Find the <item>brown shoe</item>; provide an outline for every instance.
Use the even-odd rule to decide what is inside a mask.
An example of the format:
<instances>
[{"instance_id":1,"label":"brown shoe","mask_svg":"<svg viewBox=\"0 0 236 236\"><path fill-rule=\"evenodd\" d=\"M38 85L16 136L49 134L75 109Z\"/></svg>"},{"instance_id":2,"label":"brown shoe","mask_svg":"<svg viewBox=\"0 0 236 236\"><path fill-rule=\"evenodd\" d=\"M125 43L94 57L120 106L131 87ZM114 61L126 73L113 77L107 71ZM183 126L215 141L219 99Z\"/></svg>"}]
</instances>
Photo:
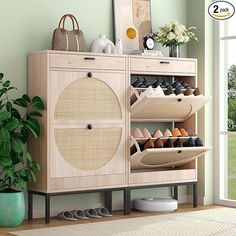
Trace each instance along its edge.
<instances>
[{"instance_id":1,"label":"brown shoe","mask_svg":"<svg viewBox=\"0 0 236 236\"><path fill-rule=\"evenodd\" d=\"M185 129L183 128L181 128L180 131L182 137L188 137L189 136Z\"/></svg>"},{"instance_id":2,"label":"brown shoe","mask_svg":"<svg viewBox=\"0 0 236 236\"><path fill-rule=\"evenodd\" d=\"M185 96L189 96L194 94L193 93L191 87L187 87L187 88L184 93Z\"/></svg>"},{"instance_id":3,"label":"brown shoe","mask_svg":"<svg viewBox=\"0 0 236 236\"><path fill-rule=\"evenodd\" d=\"M176 128L172 130L172 133L173 137L180 137L181 135L181 133L179 129L177 128Z\"/></svg>"},{"instance_id":4,"label":"brown shoe","mask_svg":"<svg viewBox=\"0 0 236 236\"><path fill-rule=\"evenodd\" d=\"M154 144L154 148L163 148L163 144L164 145L162 140L159 138L156 140L155 140Z\"/></svg>"},{"instance_id":5,"label":"brown shoe","mask_svg":"<svg viewBox=\"0 0 236 236\"><path fill-rule=\"evenodd\" d=\"M196 88L193 93L196 97L197 96L201 95L199 88Z\"/></svg>"},{"instance_id":6,"label":"brown shoe","mask_svg":"<svg viewBox=\"0 0 236 236\"><path fill-rule=\"evenodd\" d=\"M149 138L143 145L143 150L149 149L150 148L154 148L154 142Z\"/></svg>"}]
</instances>

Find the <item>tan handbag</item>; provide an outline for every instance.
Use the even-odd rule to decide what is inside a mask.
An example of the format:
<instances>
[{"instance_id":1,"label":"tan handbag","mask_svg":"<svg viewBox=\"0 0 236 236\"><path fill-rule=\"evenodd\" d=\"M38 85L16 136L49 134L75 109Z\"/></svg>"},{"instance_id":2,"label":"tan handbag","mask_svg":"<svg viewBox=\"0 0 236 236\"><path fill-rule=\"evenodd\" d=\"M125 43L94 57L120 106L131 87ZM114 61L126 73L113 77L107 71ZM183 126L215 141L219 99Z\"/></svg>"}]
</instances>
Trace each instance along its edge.
<instances>
[{"instance_id":1,"label":"tan handbag","mask_svg":"<svg viewBox=\"0 0 236 236\"><path fill-rule=\"evenodd\" d=\"M79 25L77 20L74 16L70 14L65 14L60 20L58 27L54 31L52 41L52 50L71 51L85 51L85 42L83 32L79 29ZM71 31L65 29L65 21L68 16L72 20L73 30ZM62 27L61 29L61 25L62 23Z\"/></svg>"}]
</instances>

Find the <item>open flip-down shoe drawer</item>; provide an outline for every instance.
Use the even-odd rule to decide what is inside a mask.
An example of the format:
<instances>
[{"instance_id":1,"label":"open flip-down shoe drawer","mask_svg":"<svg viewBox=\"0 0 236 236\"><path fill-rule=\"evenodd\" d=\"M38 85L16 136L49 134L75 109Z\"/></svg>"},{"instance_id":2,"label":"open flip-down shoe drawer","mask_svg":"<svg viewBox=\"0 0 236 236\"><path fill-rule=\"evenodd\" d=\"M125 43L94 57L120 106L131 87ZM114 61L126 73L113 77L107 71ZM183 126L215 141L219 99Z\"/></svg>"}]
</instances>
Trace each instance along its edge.
<instances>
[{"instance_id":1,"label":"open flip-down shoe drawer","mask_svg":"<svg viewBox=\"0 0 236 236\"><path fill-rule=\"evenodd\" d=\"M180 167L201 156L206 152L212 148L206 147L184 147L182 148L159 148L147 149L143 151L139 151L134 154L130 157L131 167L131 169L160 168L167 168Z\"/></svg>"},{"instance_id":2,"label":"open flip-down shoe drawer","mask_svg":"<svg viewBox=\"0 0 236 236\"><path fill-rule=\"evenodd\" d=\"M185 120L196 112L203 108L206 103L211 99L211 97L201 96L180 96L182 97L174 96L164 96L148 95L138 99L131 107L131 120L134 121L149 121L149 122L153 121L168 122L168 121L175 122L181 122Z\"/></svg>"}]
</instances>

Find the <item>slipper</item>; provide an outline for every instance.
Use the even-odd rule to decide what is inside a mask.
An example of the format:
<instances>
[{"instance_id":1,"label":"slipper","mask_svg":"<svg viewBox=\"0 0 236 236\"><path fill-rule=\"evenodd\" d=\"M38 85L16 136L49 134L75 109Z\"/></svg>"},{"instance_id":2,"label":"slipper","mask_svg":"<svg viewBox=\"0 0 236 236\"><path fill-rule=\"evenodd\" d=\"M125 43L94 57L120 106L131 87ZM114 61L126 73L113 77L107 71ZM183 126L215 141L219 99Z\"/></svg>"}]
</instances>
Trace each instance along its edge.
<instances>
[{"instance_id":1,"label":"slipper","mask_svg":"<svg viewBox=\"0 0 236 236\"><path fill-rule=\"evenodd\" d=\"M61 212L57 215L59 219L67 220L71 221L75 221L78 220L74 218L72 212L68 211L64 211L62 212Z\"/></svg>"},{"instance_id":2,"label":"slipper","mask_svg":"<svg viewBox=\"0 0 236 236\"><path fill-rule=\"evenodd\" d=\"M107 208L103 207L98 207L100 208L96 208L96 210L99 216L110 217L112 216L109 212Z\"/></svg>"},{"instance_id":3,"label":"slipper","mask_svg":"<svg viewBox=\"0 0 236 236\"><path fill-rule=\"evenodd\" d=\"M87 217L94 218L101 218L101 216L99 216L96 210L92 208L90 209L86 209L84 212Z\"/></svg>"},{"instance_id":4,"label":"slipper","mask_svg":"<svg viewBox=\"0 0 236 236\"><path fill-rule=\"evenodd\" d=\"M82 210L74 210L70 211L72 212L74 218L79 219L86 220L90 218L86 216L84 211Z\"/></svg>"}]
</instances>

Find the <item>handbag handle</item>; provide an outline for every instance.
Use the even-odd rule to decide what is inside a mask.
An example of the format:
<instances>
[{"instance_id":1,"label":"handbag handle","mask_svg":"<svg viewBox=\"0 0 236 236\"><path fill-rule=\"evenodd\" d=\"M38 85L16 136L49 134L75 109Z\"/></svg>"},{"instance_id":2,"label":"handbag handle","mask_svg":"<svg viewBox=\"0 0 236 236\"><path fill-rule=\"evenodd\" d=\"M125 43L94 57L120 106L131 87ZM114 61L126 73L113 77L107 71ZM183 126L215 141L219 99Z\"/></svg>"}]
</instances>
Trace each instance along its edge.
<instances>
[{"instance_id":1,"label":"handbag handle","mask_svg":"<svg viewBox=\"0 0 236 236\"><path fill-rule=\"evenodd\" d=\"M77 31L79 32L79 25L77 20L74 16L70 14L67 14L63 16L62 17L59 22L58 27L59 29L62 23L62 29L65 30L65 21L68 16L70 19L71 19L73 27L73 32L75 29L75 23L77 27Z\"/></svg>"}]
</instances>

